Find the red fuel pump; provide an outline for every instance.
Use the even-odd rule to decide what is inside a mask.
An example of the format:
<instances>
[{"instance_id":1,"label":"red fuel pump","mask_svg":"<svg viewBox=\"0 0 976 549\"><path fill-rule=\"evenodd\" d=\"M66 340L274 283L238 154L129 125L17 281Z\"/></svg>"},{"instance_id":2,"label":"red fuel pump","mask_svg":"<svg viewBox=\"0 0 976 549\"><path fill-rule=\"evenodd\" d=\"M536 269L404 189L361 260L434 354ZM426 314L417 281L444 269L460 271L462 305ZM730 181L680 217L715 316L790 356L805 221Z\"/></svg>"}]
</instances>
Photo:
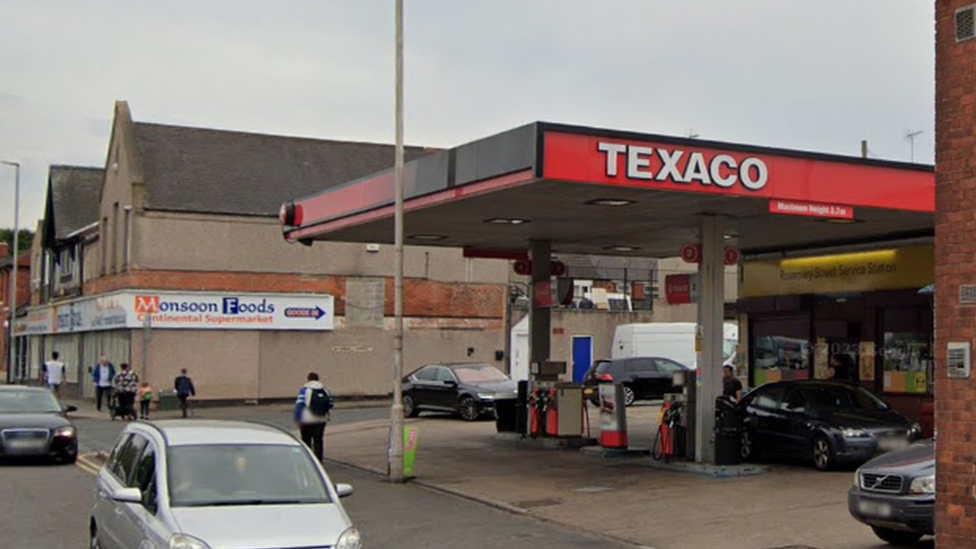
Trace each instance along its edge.
<instances>
[{"instance_id":1,"label":"red fuel pump","mask_svg":"<svg viewBox=\"0 0 976 549\"><path fill-rule=\"evenodd\" d=\"M550 436L558 436L559 432L558 426L559 424L559 416L557 394L557 389L553 388L548 392L548 406L546 414L546 434Z\"/></svg>"},{"instance_id":2,"label":"red fuel pump","mask_svg":"<svg viewBox=\"0 0 976 549\"><path fill-rule=\"evenodd\" d=\"M541 423L541 401L542 401L540 389L534 388L531 392L528 399L529 417L529 431L532 436L536 436L540 433Z\"/></svg>"}]
</instances>

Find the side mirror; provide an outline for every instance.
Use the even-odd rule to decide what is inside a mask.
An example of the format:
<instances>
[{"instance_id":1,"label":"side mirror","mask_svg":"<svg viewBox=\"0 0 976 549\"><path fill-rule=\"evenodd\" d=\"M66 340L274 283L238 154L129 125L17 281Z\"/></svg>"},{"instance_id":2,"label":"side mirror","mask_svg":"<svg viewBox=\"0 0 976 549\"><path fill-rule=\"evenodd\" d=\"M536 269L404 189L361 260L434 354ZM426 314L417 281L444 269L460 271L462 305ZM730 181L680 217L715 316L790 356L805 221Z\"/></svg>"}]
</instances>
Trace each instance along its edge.
<instances>
[{"instance_id":1,"label":"side mirror","mask_svg":"<svg viewBox=\"0 0 976 549\"><path fill-rule=\"evenodd\" d=\"M71 405L70 405L65 408L65 413L68 413L77 412L78 410L77 406Z\"/></svg>"},{"instance_id":2,"label":"side mirror","mask_svg":"<svg viewBox=\"0 0 976 549\"><path fill-rule=\"evenodd\" d=\"M337 484L335 487L337 494L340 498L344 498L352 495L354 491L353 487L348 484Z\"/></svg>"},{"instance_id":3,"label":"side mirror","mask_svg":"<svg viewBox=\"0 0 976 549\"><path fill-rule=\"evenodd\" d=\"M137 488L130 488L122 488L114 492L111 497L113 501L124 503L133 503L142 504L143 500L141 491Z\"/></svg>"}]
</instances>

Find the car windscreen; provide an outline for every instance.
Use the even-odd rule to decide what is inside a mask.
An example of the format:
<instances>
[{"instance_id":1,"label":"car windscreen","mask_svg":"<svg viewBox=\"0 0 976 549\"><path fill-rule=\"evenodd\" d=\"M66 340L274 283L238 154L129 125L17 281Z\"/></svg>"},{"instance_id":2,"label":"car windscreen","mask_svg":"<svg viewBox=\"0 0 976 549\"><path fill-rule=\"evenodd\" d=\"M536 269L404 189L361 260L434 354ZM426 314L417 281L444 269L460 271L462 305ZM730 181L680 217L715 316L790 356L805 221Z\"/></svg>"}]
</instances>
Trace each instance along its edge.
<instances>
[{"instance_id":1,"label":"car windscreen","mask_svg":"<svg viewBox=\"0 0 976 549\"><path fill-rule=\"evenodd\" d=\"M504 373L491 366L485 365L483 366L469 366L457 368L453 370L461 383L472 384L478 384L507 381L509 379Z\"/></svg>"},{"instance_id":2,"label":"car windscreen","mask_svg":"<svg viewBox=\"0 0 976 549\"><path fill-rule=\"evenodd\" d=\"M611 369L612 363L611 361L603 361L598 363L594 371L594 375L600 375L608 373Z\"/></svg>"},{"instance_id":3,"label":"car windscreen","mask_svg":"<svg viewBox=\"0 0 976 549\"><path fill-rule=\"evenodd\" d=\"M29 390L5 390L0 392L0 414L33 413L60 413L62 410L60 405L52 393L47 391Z\"/></svg>"},{"instance_id":4,"label":"car windscreen","mask_svg":"<svg viewBox=\"0 0 976 549\"><path fill-rule=\"evenodd\" d=\"M249 505L319 504L331 502L323 479L304 448L297 445L270 445L264 444L246 445L211 444L201 445L174 446L169 450L168 471L170 501L172 507L199 507Z\"/></svg>"},{"instance_id":5,"label":"car windscreen","mask_svg":"<svg viewBox=\"0 0 976 549\"><path fill-rule=\"evenodd\" d=\"M799 390L806 403L808 410L824 413L857 410L884 410L888 407L878 398L863 388L855 386L820 386L816 387L804 387Z\"/></svg>"}]
</instances>

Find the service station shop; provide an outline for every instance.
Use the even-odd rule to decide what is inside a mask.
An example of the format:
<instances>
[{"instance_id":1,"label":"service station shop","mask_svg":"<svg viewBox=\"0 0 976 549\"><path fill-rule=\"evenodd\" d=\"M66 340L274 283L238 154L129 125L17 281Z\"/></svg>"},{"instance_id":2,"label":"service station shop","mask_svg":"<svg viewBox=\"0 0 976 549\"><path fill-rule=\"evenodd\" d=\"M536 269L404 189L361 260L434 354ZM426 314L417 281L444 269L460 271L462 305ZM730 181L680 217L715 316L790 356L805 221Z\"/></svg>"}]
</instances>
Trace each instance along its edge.
<instances>
[{"instance_id":1,"label":"service station shop","mask_svg":"<svg viewBox=\"0 0 976 549\"><path fill-rule=\"evenodd\" d=\"M533 364L547 364L550 347L550 309L553 284L551 253L685 258L698 264L697 289L701 333L699 382L694 400L694 458L713 463L714 398L721 392L725 262L741 261L740 339L750 383L823 375L831 353L849 353L856 361L860 380L915 417L930 393L932 313L927 296L918 291L933 282L934 170L927 166L545 123L535 123L408 162L405 171L405 243L462 247L471 257L530 257L533 288L530 353ZM394 235L394 182L392 169L282 205L282 221L286 240L312 245L315 240L391 242Z\"/></svg>"}]
</instances>

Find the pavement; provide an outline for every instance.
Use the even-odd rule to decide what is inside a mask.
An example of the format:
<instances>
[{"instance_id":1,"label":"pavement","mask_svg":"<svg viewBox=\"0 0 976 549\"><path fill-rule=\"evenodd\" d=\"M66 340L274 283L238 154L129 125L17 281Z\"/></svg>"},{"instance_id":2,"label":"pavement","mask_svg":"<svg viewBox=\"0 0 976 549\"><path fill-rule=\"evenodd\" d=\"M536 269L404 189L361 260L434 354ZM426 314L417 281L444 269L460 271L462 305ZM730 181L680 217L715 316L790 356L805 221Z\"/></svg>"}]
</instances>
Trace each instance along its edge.
<instances>
[{"instance_id":1,"label":"pavement","mask_svg":"<svg viewBox=\"0 0 976 549\"><path fill-rule=\"evenodd\" d=\"M870 530L848 516L845 497L854 470L820 473L802 465L769 464L767 473L751 477L715 478L654 468L647 453L660 409L652 405L627 409L633 450L629 458L592 458L577 451L537 449L498 441L493 421L467 423L445 415L426 415L406 422L420 431L416 475L410 487L449 498L457 505L473 506L492 516L508 516L513 521L540 521L561 532L580 533L585 538L655 549L878 549L885 547ZM375 407L365 409L341 408L336 410L326 436L326 454L330 469L377 482L386 471L388 408ZM84 452L110 448L123 424L82 408L76 416ZM253 419L291 426L289 405L197 410L198 417ZM396 508L385 518L413 533L413 526L399 515L409 510ZM591 436L598 436L599 424L596 412L591 413ZM432 523L454 520L450 514L424 517ZM487 528L482 531L505 538L508 530ZM169 417L169 411L155 417Z\"/></svg>"}]
</instances>

